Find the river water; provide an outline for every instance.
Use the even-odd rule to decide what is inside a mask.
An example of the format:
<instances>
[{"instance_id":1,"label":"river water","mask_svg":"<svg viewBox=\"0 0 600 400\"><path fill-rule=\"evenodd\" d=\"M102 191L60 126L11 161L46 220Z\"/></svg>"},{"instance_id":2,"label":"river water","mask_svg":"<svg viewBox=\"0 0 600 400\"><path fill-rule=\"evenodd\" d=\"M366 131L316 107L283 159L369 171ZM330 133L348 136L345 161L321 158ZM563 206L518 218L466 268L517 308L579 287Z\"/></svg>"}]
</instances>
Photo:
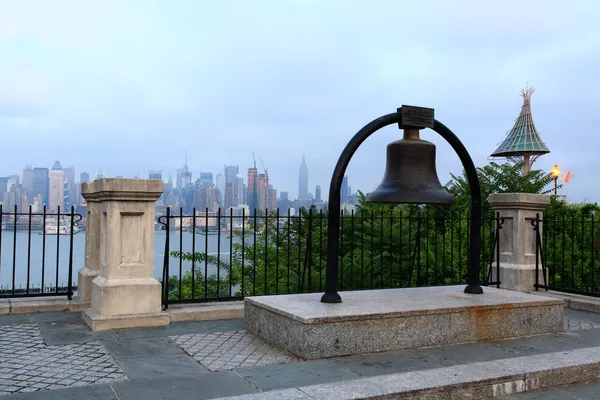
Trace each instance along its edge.
<instances>
[{"instance_id":1,"label":"river water","mask_svg":"<svg viewBox=\"0 0 600 400\"><path fill-rule=\"evenodd\" d=\"M44 244L44 236L35 230L29 238L28 231L16 231L16 258L13 260L14 236L13 231L2 231L0 247L0 289L12 288L14 278L16 288L25 288L28 281L28 264L30 287L41 287L43 274L44 286L66 286L68 281L70 239L69 235L46 235ZM216 256L219 245L219 235L208 235L208 246L206 246L206 235L184 232L181 237L182 249L186 253L192 250L192 239L195 235L195 252L205 252L208 247L208 253ZM84 266L85 254L85 232L81 232L73 236L73 267L72 271L73 284L77 285L77 272ZM156 279L161 279L163 270L166 235L166 231L155 231L154 274ZM229 260L230 248L230 240L228 234L222 233L220 237L220 253L224 260ZM180 250L180 231L170 231L170 250ZM170 276L177 275L179 271L179 260L171 257L170 262ZM183 262L183 271L190 271L191 263ZM209 275L216 272L216 268L209 265L208 271ZM13 274L13 263L15 267Z\"/></svg>"}]
</instances>

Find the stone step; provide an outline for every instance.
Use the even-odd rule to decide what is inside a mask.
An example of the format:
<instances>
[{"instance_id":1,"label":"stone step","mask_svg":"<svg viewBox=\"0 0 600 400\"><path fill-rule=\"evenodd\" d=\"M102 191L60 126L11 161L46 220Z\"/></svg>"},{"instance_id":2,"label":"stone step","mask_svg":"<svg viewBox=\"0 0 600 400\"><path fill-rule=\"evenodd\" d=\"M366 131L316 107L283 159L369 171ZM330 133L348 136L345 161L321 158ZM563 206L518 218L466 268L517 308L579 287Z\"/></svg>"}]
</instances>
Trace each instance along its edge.
<instances>
[{"instance_id":1,"label":"stone step","mask_svg":"<svg viewBox=\"0 0 600 400\"><path fill-rule=\"evenodd\" d=\"M298 399L349 400L391 398L397 399L412 398L421 400L432 399L454 399L461 398L484 399L507 396L525 392L592 381L600 380L600 347L589 347L566 351L467 364L417 371L376 376L279 390L267 391L257 394L229 397L219 400L251 400Z\"/></svg>"}]
</instances>

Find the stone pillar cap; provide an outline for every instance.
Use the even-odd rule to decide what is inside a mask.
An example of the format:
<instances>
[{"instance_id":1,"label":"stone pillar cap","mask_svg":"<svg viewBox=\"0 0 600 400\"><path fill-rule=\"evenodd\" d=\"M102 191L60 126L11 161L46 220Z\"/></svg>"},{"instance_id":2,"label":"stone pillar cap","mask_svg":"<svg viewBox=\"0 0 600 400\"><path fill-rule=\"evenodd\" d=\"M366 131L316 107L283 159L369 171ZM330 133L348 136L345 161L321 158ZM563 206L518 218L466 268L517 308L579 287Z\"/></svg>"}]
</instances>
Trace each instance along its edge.
<instances>
[{"instance_id":1,"label":"stone pillar cap","mask_svg":"<svg viewBox=\"0 0 600 400\"><path fill-rule=\"evenodd\" d=\"M551 196L549 195L525 193L493 193L488 198L488 202L496 209L516 209L541 210L545 210L550 203Z\"/></svg>"},{"instance_id":2,"label":"stone pillar cap","mask_svg":"<svg viewBox=\"0 0 600 400\"><path fill-rule=\"evenodd\" d=\"M82 183L81 188L82 195L86 201L118 200L131 201L155 201L164 193L164 182L160 180L132 179L122 178L103 178L90 182Z\"/></svg>"}]
</instances>

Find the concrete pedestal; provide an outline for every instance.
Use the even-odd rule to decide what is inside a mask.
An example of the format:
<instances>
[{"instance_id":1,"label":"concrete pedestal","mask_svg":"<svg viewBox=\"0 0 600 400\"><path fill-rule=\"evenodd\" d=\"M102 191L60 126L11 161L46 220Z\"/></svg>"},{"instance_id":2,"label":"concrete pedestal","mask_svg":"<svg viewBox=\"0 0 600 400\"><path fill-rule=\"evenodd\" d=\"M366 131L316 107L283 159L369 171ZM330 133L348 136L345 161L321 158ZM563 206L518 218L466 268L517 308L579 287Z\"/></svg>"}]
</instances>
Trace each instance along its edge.
<instances>
[{"instance_id":1,"label":"concrete pedestal","mask_svg":"<svg viewBox=\"0 0 600 400\"><path fill-rule=\"evenodd\" d=\"M538 214L543 221L543 213L550 201L550 196L546 195L519 193L490 194L488 200L504 220L504 223L499 231L500 261L500 276L501 288L520 291L535 291L536 275L536 234L531 223ZM538 282L543 285L544 281L543 271L540 258ZM543 223L540 223L540 235L543 235ZM495 267L493 272L493 280L497 280Z\"/></svg>"},{"instance_id":2,"label":"concrete pedestal","mask_svg":"<svg viewBox=\"0 0 600 400\"><path fill-rule=\"evenodd\" d=\"M91 282L91 308L84 311L83 318L93 330L102 330L149 326L162 326L171 323L168 314L162 311L161 298L161 285L154 277L154 235L155 201L163 193L163 182L158 180L118 179L102 179L86 184L82 190L87 198L99 203L99 275Z\"/></svg>"},{"instance_id":3,"label":"concrete pedestal","mask_svg":"<svg viewBox=\"0 0 600 400\"><path fill-rule=\"evenodd\" d=\"M90 198L90 192L86 191L82 195L86 201L87 206L86 225L85 258L85 265L78 271L78 284L77 295L81 304L90 305L91 301L92 285L92 281L100 274L100 203L95 199L93 195ZM82 183L82 187L86 187L87 183Z\"/></svg>"},{"instance_id":4,"label":"concrete pedestal","mask_svg":"<svg viewBox=\"0 0 600 400\"><path fill-rule=\"evenodd\" d=\"M414 348L554 333L564 331L563 300L486 287L483 295L470 295L463 293L464 286L439 287L394 289L346 292L341 293L343 302L339 304L326 304L320 302L321 293L251 297L245 298L245 323L247 331L304 359L315 359Z\"/></svg>"}]
</instances>

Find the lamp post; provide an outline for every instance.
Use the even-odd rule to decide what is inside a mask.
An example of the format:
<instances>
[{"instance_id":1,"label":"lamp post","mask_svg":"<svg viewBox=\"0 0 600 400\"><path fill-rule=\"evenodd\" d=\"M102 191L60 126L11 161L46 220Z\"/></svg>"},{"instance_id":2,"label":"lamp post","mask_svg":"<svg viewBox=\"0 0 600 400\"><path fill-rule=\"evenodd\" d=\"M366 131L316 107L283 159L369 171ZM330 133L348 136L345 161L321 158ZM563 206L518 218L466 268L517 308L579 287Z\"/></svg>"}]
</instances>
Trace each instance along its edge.
<instances>
[{"instance_id":1,"label":"lamp post","mask_svg":"<svg viewBox=\"0 0 600 400\"><path fill-rule=\"evenodd\" d=\"M329 303L338 303L342 301L337 289L341 201L340 194L344 174L349 163L355 152L364 141L375 132L389 125L397 123L400 129L404 130L404 140L416 140L421 142L418 136L418 129L430 128L444 138L451 146L459 157L464 167L471 194L470 246L468 260L467 286L463 292L471 294L483 294L479 279L482 217L481 212L481 196L480 185L475 167L467 150L455 134L447 127L433 118L433 109L420 108L408 106L402 106L397 112L385 115L372 121L359 130L346 146L340 155L333 172L329 192L326 280L325 291L320 302ZM380 187L388 180L384 191L397 191L388 196L389 199L397 198L396 202L415 203L420 196L414 189L414 184L404 187L400 184L393 188L398 175L396 171L391 171L390 156L399 155L410 158L412 162L418 161L407 151L397 151L399 141L388 145L388 157L386 175ZM424 198L432 199L432 202L447 203L447 201L436 201L436 195L439 190L432 195L425 193ZM422 185L423 192L429 192L432 188ZM423 165L417 165L415 171L422 169ZM435 150L428 155L435 157ZM433 158L433 168L435 168L435 158ZM399 168L407 166L401 164Z\"/></svg>"},{"instance_id":2,"label":"lamp post","mask_svg":"<svg viewBox=\"0 0 600 400\"><path fill-rule=\"evenodd\" d=\"M554 195L557 196L557 181L561 173L561 171L557 164L555 164L552 169L551 172L552 175L554 179Z\"/></svg>"}]
</instances>

